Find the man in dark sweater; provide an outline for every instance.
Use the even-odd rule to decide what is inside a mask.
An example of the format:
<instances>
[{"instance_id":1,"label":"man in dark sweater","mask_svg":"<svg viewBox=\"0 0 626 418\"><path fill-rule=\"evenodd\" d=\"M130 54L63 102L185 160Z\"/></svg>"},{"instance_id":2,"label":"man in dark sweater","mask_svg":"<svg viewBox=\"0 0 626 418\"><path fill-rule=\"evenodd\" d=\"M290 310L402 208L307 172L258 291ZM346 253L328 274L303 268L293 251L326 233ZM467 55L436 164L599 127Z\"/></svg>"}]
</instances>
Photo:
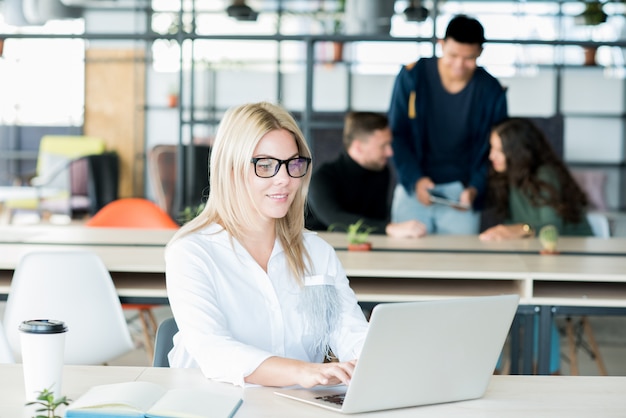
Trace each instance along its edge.
<instances>
[{"instance_id":1,"label":"man in dark sweater","mask_svg":"<svg viewBox=\"0 0 626 418\"><path fill-rule=\"evenodd\" d=\"M488 166L489 135L492 126L508 117L505 91L496 79L476 64L485 40L483 26L475 19L460 14L450 21L444 39L440 41L442 57L423 58L402 68L396 79L389 111L390 124L393 134L394 163L398 174L399 184L395 191L391 219L398 221L417 219L426 225L429 233L474 234L478 232L479 214L486 189ZM441 204L431 204L430 195L432 190L471 209L469 210Z\"/></svg>"},{"instance_id":2,"label":"man in dark sweater","mask_svg":"<svg viewBox=\"0 0 626 418\"><path fill-rule=\"evenodd\" d=\"M425 225L413 220L395 224L389 222L391 195L394 185L394 179L387 162L393 153L391 146L391 133L386 116L369 112L352 112L346 115L343 139L345 149L336 160L323 164L313 173L308 194L309 212L307 219L307 228L323 230L334 224L338 227L346 227L362 218L364 224L376 229L371 232L398 237L418 237L425 234Z\"/></svg>"}]
</instances>

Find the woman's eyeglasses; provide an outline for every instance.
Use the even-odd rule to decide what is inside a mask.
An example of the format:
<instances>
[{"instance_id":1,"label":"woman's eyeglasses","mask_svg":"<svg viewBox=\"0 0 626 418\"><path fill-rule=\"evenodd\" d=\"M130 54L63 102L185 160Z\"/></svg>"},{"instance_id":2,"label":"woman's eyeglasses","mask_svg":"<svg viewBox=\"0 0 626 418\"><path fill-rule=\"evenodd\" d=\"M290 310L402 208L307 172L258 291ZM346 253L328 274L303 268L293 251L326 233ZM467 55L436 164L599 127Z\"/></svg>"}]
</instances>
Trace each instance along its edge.
<instances>
[{"instance_id":1,"label":"woman's eyeglasses","mask_svg":"<svg viewBox=\"0 0 626 418\"><path fill-rule=\"evenodd\" d=\"M258 177L265 178L269 178L274 176L279 172L281 165L285 164L288 175L293 178L299 178L305 176L311 162L311 158L305 157L297 157L285 160L280 160L275 158L263 157L261 158L252 158L251 161L255 168L255 173Z\"/></svg>"}]
</instances>

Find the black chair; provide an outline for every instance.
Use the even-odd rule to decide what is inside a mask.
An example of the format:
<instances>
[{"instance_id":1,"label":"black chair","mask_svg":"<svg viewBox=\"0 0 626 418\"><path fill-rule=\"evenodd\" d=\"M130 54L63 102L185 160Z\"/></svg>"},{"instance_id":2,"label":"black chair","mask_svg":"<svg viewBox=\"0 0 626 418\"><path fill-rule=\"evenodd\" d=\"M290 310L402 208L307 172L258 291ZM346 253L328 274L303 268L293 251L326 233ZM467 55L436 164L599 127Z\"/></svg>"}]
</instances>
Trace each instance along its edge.
<instances>
[{"instance_id":1,"label":"black chair","mask_svg":"<svg viewBox=\"0 0 626 418\"><path fill-rule=\"evenodd\" d=\"M156 203L174 219L179 220L182 211L187 207L196 208L205 201L209 191L209 182L208 173L209 157L211 148L207 145L194 145L193 149L188 145L183 146L183 158L184 163L182 190L179 189L177 162L178 145L155 145L150 152L148 162L150 181L156 195Z\"/></svg>"},{"instance_id":2,"label":"black chair","mask_svg":"<svg viewBox=\"0 0 626 418\"><path fill-rule=\"evenodd\" d=\"M158 327L155 339L153 362L153 367L169 367L168 353L170 352L173 347L173 337L178 331L177 325L173 317L164 320Z\"/></svg>"},{"instance_id":3,"label":"black chair","mask_svg":"<svg viewBox=\"0 0 626 418\"><path fill-rule=\"evenodd\" d=\"M95 155L90 155L86 157L88 168L88 173L87 194L89 198L90 205L89 210L90 215L94 215L105 205L118 199L119 181L119 157L117 153L113 152L106 152L106 153Z\"/></svg>"}]
</instances>

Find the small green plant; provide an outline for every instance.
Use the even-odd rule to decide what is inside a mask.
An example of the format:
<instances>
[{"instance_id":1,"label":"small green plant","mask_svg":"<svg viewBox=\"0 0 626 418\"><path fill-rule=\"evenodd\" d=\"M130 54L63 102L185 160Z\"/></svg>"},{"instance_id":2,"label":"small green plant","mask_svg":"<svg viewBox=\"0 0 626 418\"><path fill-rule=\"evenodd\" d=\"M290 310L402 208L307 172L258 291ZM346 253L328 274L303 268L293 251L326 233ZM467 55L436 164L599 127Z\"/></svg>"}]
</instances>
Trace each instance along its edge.
<instances>
[{"instance_id":1,"label":"small green plant","mask_svg":"<svg viewBox=\"0 0 626 418\"><path fill-rule=\"evenodd\" d=\"M593 0L585 2L585 10L579 15L575 17L575 22L580 25L595 26L606 22L608 16L603 10L603 2L596 0Z\"/></svg>"},{"instance_id":2,"label":"small green plant","mask_svg":"<svg viewBox=\"0 0 626 418\"><path fill-rule=\"evenodd\" d=\"M179 224L183 225L191 220L200 214L205 207L205 203L202 203L196 206L188 206L184 208L181 212L179 212L177 220L178 220Z\"/></svg>"},{"instance_id":3,"label":"small green plant","mask_svg":"<svg viewBox=\"0 0 626 418\"><path fill-rule=\"evenodd\" d=\"M64 396L55 400L54 393L48 389L45 389L39 393L36 401L26 403L26 406L39 405L41 408L36 409L37 415L32 418L62 418L58 415L55 415L55 412L58 407L62 405L68 405L71 401Z\"/></svg>"},{"instance_id":4,"label":"small green plant","mask_svg":"<svg viewBox=\"0 0 626 418\"><path fill-rule=\"evenodd\" d=\"M558 229L553 225L546 225L540 229L539 234L539 239L545 252L548 253L555 253L559 236Z\"/></svg>"},{"instance_id":5,"label":"small green plant","mask_svg":"<svg viewBox=\"0 0 626 418\"><path fill-rule=\"evenodd\" d=\"M364 219L359 219L358 221L347 226L346 231L349 244L361 244L367 242L370 233L376 229L375 227L370 227L364 224ZM337 224L333 224L328 227L328 231L332 231L336 229L338 225Z\"/></svg>"}]
</instances>

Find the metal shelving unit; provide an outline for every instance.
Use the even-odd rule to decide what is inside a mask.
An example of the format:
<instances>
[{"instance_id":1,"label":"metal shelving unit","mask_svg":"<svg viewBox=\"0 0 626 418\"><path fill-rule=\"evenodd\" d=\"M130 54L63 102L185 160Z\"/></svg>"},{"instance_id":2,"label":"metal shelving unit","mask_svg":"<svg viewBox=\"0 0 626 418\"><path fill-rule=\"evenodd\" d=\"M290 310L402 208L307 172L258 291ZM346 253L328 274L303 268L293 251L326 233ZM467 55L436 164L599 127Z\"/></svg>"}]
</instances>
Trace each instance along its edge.
<instances>
[{"instance_id":1,"label":"metal shelving unit","mask_svg":"<svg viewBox=\"0 0 626 418\"><path fill-rule=\"evenodd\" d=\"M175 33L161 34L152 31L151 20L156 11L149 7L121 9L119 13L133 13L146 21L146 31L142 33L93 33L88 30L83 34L63 34L49 35L18 33L10 34L0 34L1 38L40 39L82 39L86 41L118 41L141 42L145 47L147 63L151 62L151 46L153 42L161 40L175 41L181 47L178 57L180 69L177 76L179 89L179 108L171 109L159 104L147 103L143 109L146 115L152 112L177 112L179 146L190 142L196 127L216 126L225 108L215 102L199 103L196 76L203 62L196 57L194 45L198 42L209 41L231 41L244 43L257 42L275 42L278 52L276 58L271 62L275 67L276 97L279 102L284 98L283 83L285 75L281 68L289 60L281 54L281 43L294 42L304 45L304 56L300 62L304 76L304 104L302 109L295 112L305 136L314 142L316 137L315 132L322 130L340 130L342 126L341 120L328 120L324 112L320 113L314 107L315 71L322 62L316 56L316 44L323 42L341 42L345 44L364 42L387 43L431 43L433 53L436 49L436 23L431 36L421 37L393 37L389 35L344 35L336 34L288 35L281 33L280 23L284 14L288 12L289 1L278 1L277 11L277 27L274 34L252 35L217 34L197 34L195 26L201 11L196 10L196 1L185 2L177 12L179 28L184 27L183 22L187 22L189 33L181 30ZM567 47L572 46L606 46L626 48L626 41L598 42L567 40L490 39L488 44ZM576 67L556 62L545 67L553 68L555 80L555 115L563 114L561 95L563 71ZM346 66L347 78L346 87L348 100L345 111L351 109L353 65L358 64L349 60L340 64ZM579 162L571 165L588 167L618 169L623 180L625 176L626 167L624 163L612 164ZM186 173L182 171L178 177L180 191L185 189L185 177L193 174L193 154L188 161L179 161L178 167L187 167ZM179 198L179 207L186 207L189 203L189 193L183 192ZM626 119L626 112L616 114L592 115L597 117ZM621 197L619 210L626 207L626 199ZM570 113L569 116L588 116L583 113Z\"/></svg>"}]
</instances>

